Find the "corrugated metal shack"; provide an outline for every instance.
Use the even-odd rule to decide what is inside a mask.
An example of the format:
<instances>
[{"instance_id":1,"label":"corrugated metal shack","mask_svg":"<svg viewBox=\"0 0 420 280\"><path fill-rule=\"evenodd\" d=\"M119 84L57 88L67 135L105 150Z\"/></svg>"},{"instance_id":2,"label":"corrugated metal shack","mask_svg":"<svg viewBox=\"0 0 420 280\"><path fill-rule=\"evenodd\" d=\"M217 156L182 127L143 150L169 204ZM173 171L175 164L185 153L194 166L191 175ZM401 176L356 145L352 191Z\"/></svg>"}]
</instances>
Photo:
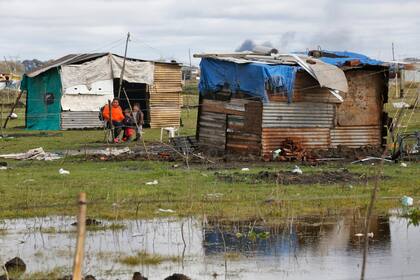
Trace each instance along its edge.
<instances>
[{"instance_id":1,"label":"corrugated metal shack","mask_svg":"<svg viewBox=\"0 0 420 280\"><path fill-rule=\"evenodd\" d=\"M122 69L123 57L110 53L95 53L93 54L73 54L65 56L37 69L25 74L22 81L21 90L27 91L26 126L29 129L47 130L93 128L99 127L103 125L98 116L101 107L118 95L119 81ZM170 63L127 58L125 68L122 86L126 93L131 104L140 103L145 119L145 126L153 128L171 126L178 127L180 123L180 118L182 102L181 95L182 86L181 81L181 65L177 63ZM123 91L120 96L122 108L128 108L128 102Z\"/></svg>"},{"instance_id":2,"label":"corrugated metal shack","mask_svg":"<svg viewBox=\"0 0 420 280\"><path fill-rule=\"evenodd\" d=\"M342 146L354 148L371 145L376 146L383 145L386 132L383 119L383 104L387 102L388 68L381 62L356 53L312 51L306 54L293 54L289 55L244 53L222 54L200 54L195 57L201 57L200 103L198 116L197 135L200 144L215 150L260 155L271 159L274 150L281 148L289 141L297 143L307 150L335 148Z\"/></svg>"}]
</instances>

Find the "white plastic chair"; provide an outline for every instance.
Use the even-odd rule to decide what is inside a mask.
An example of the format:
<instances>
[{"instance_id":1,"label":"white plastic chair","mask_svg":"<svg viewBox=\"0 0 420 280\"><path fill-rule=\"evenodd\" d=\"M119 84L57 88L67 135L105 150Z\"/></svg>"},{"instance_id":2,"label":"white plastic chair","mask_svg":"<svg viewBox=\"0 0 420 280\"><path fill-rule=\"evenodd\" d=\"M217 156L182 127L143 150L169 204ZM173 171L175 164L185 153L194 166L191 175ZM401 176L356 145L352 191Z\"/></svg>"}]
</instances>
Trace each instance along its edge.
<instances>
[{"instance_id":1,"label":"white plastic chair","mask_svg":"<svg viewBox=\"0 0 420 280\"><path fill-rule=\"evenodd\" d=\"M179 129L174 127L163 127L162 129L161 127L160 141L162 144L163 140L163 136L164 132L167 132L168 138L174 138L176 133L179 137Z\"/></svg>"}]
</instances>

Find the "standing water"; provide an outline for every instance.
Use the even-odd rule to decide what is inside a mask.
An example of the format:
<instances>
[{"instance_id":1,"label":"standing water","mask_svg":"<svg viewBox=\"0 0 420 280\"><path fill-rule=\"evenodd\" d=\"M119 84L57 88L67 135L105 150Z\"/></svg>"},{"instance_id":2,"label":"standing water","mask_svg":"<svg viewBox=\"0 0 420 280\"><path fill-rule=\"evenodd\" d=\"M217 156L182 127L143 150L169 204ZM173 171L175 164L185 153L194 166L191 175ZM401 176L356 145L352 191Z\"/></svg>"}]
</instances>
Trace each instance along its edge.
<instances>
[{"instance_id":1,"label":"standing water","mask_svg":"<svg viewBox=\"0 0 420 280\"><path fill-rule=\"evenodd\" d=\"M84 273L94 275L99 279L130 279L134 271L139 271L150 279L162 279L174 273L182 273L194 279L359 279L362 258L363 242L363 219L351 214L338 217L302 219L287 222L283 225L274 227L258 226L251 222L238 224L222 225L215 222L204 223L194 218L181 219L125 220L117 223L105 221L88 232L85 244L85 252ZM75 226L70 225L74 222L74 217L49 217L43 218L5 220L0 225L0 263L17 256L26 262L28 275L37 272L45 272L59 269L63 275L71 273L72 260L76 242ZM366 279L420 279L420 227L409 226L406 219L391 215L387 217L376 216L372 219ZM137 262L130 261L130 257L138 256L140 252L152 256L159 256L161 261Z\"/></svg>"}]
</instances>

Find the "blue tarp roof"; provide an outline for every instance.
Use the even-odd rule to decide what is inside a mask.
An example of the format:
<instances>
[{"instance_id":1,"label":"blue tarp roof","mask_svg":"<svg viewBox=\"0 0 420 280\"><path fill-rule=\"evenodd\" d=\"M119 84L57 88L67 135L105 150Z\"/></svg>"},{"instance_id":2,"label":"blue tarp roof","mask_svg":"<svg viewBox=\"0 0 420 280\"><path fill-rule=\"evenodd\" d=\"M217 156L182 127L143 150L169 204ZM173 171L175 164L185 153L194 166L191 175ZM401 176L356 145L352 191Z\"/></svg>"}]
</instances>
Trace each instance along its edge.
<instances>
[{"instance_id":1,"label":"blue tarp roof","mask_svg":"<svg viewBox=\"0 0 420 280\"><path fill-rule=\"evenodd\" d=\"M240 64L228 61L225 61L212 58L202 58L200 64L201 74L199 86L199 90L201 94L220 91L224 87L228 87L233 94L239 91L245 92L251 96L258 97L264 102L268 102L268 98L266 92L266 85L273 89L287 93L288 98L291 99L293 91L293 87L297 69L299 69L295 66L283 65L272 65L260 63L244 63Z\"/></svg>"},{"instance_id":2,"label":"blue tarp roof","mask_svg":"<svg viewBox=\"0 0 420 280\"><path fill-rule=\"evenodd\" d=\"M372 59L364 55L357 53L345 51L323 51L321 52L326 53L338 56L340 57L330 57L324 56L317 58L326 63L327 63L338 66L342 66L347 62L353 60L359 60L362 65L381 65L385 63L383 62L378 60Z\"/></svg>"},{"instance_id":3,"label":"blue tarp roof","mask_svg":"<svg viewBox=\"0 0 420 280\"><path fill-rule=\"evenodd\" d=\"M201 72L199 87L200 94L204 94L209 92L213 93L219 91L225 86L234 94L240 91L255 97L259 97L264 102L268 102L268 97L266 93L266 86L276 90L287 94L288 101L291 102L293 92L293 88L297 70L299 70L301 66L293 65L277 65L254 62L246 63L239 63L208 57L206 57L201 60L200 66ZM362 65L383 65L382 61L372 59L364 55L352 52L342 51L320 51L325 56L317 57L323 62L341 67L349 61L355 60L359 60ZM300 54L308 55L307 51L304 53L300 52Z\"/></svg>"}]
</instances>

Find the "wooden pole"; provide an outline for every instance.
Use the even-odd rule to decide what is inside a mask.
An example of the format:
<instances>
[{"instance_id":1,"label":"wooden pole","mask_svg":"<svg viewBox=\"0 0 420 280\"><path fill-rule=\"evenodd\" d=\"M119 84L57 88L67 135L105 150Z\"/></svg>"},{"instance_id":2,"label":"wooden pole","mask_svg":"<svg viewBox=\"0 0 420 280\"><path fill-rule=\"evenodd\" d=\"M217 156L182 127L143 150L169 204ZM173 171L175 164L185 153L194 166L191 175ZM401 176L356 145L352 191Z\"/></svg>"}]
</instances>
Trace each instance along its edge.
<instances>
[{"instance_id":1,"label":"wooden pole","mask_svg":"<svg viewBox=\"0 0 420 280\"><path fill-rule=\"evenodd\" d=\"M4 100L3 95L0 95L0 100L1 104L0 107L1 105L0 112L0 125L3 121L3 102ZM4 135L3 134L3 127L0 126L0 134L3 138Z\"/></svg>"},{"instance_id":2,"label":"wooden pole","mask_svg":"<svg viewBox=\"0 0 420 280\"><path fill-rule=\"evenodd\" d=\"M13 105L9 114L6 118L5 122L3 126L3 128L6 128L8 121L10 118L10 117L14 111L23 93L23 91L20 91L17 98L16 99L15 103Z\"/></svg>"},{"instance_id":3,"label":"wooden pole","mask_svg":"<svg viewBox=\"0 0 420 280\"><path fill-rule=\"evenodd\" d=\"M399 70L400 82L400 90L399 97L402 98L404 97L405 89L405 72L404 68Z\"/></svg>"},{"instance_id":4,"label":"wooden pole","mask_svg":"<svg viewBox=\"0 0 420 280\"><path fill-rule=\"evenodd\" d=\"M399 91L400 93L399 88L398 80L399 70L399 65L397 62L395 72L395 98L399 98Z\"/></svg>"},{"instance_id":5,"label":"wooden pole","mask_svg":"<svg viewBox=\"0 0 420 280\"><path fill-rule=\"evenodd\" d=\"M73 280L82 280L82 268L84 253L84 246L86 227L86 193L82 192L83 193L79 193L78 198L79 210L77 226L77 237L76 250L74 258L73 271Z\"/></svg>"},{"instance_id":6,"label":"wooden pole","mask_svg":"<svg viewBox=\"0 0 420 280\"><path fill-rule=\"evenodd\" d=\"M131 105L130 102L129 98L124 88L123 87L123 91L127 100L127 102L129 106L130 112L133 113L133 110ZM134 118L135 125L137 130L139 129L139 124L137 122L136 118ZM139 113L141 114L141 110Z\"/></svg>"},{"instance_id":7,"label":"wooden pole","mask_svg":"<svg viewBox=\"0 0 420 280\"><path fill-rule=\"evenodd\" d=\"M112 109L111 100L108 100L109 116L109 120L108 120L111 133L111 142L114 141L114 128L112 120ZM108 140L109 142L109 137Z\"/></svg>"},{"instance_id":8,"label":"wooden pole","mask_svg":"<svg viewBox=\"0 0 420 280\"><path fill-rule=\"evenodd\" d=\"M385 156L387 152L387 149L384 149L383 153L382 153L380 165L378 170L376 176L373 189L372 190L371 197L367 211L365 219L364 228L364 237L363 256L361 273L360 280L365 280L365 275L369 242L369 238L368 234L370 229L370 223L373 210L376 199L377 193L379 189L380 180L382 179L383 173Z\"/></svg>"},{"instance_id":9,"label":"wooden pole","mask_svg":"<svg viewBox=\"0 0 420 280\"><path fill-rule=\"evenodd\" d=\"M130 36L130 34L128 31L127 36L125 48L125 51L124 56L123 63L120 76L119 85L118 94L118 98L120 98L122 85L123 81L124 74L125 68L126 59L127 55L128 44Z\"/></svg>"},{"instance_id":10,"label":"wooden pole","mask_svg":"<svg viewBox=\"0 0 420 280\"><path fill-rule=\"evenodd\" d=\"M395 61L395 55L394 48L394 44L392 41L392 53L393 61Z\"/></svg>"}]
</instances>

